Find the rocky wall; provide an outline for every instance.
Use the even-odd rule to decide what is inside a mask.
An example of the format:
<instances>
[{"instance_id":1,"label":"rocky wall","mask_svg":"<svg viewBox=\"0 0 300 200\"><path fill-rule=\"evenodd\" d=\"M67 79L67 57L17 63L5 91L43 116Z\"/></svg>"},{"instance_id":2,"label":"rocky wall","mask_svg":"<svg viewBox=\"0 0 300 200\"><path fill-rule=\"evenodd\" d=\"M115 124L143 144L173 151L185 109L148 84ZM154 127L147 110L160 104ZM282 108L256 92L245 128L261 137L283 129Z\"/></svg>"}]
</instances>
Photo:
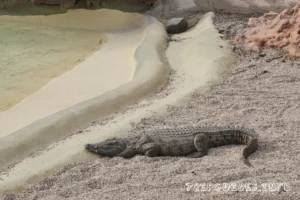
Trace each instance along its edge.
<instances>
[{"instance_id":1,"label":"rocky wall","mask_svg":"<svg viewBox=\"0 0 300 200\"><path fill-rule=\"evenodd\" d=\"M55 6L59 7L63 12L67 9L78 8L84 8L97 9L108 6L111 4L113 5L122 4L131 4L134 6L138 4L139 8L142 7L139 5L143 4L149 8L149 7L153 6L153 4L158 0L0 0L0 9L11 9L23 7L38 6Z\"/></svg>"},{"instance_id":2,"label":"rocky wall","mask_svg":"<svg viewBox=\"0 0 300 200\"><path fill-rule=\"evenodd\" d=\"M270 11L273 11L278 12L286 8L290 8L296 5L299 1L300 0L194 0L195 2L202 10L219 11L234 13L262 13ZM187 0L183 0L181 1L185 1Z\"/></svg>"}]
</instances>

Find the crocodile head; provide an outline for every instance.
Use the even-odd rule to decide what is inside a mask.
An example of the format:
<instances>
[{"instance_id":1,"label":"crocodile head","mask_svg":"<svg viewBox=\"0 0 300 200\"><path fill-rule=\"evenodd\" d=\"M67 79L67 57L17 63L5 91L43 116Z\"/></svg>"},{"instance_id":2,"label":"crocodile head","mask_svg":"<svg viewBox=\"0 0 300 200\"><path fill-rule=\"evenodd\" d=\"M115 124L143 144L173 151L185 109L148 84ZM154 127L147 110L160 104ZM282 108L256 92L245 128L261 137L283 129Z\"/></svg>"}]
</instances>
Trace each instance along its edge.
<instances>
[{"instance_id":1,"label":"crocodile head","mask_svg":"<svg viewBox=\"0 0 300 200\"><path fill-rule=\"evenodd\" d=\"M122 139L117 139L113 138L115 139L109 139L99 143L93 144L87 144L84 146L88 151L99 154L102 156L106 156L111 157L116 156L122 152L126 149L126 141Z\"/></svg>"}]
</instances>

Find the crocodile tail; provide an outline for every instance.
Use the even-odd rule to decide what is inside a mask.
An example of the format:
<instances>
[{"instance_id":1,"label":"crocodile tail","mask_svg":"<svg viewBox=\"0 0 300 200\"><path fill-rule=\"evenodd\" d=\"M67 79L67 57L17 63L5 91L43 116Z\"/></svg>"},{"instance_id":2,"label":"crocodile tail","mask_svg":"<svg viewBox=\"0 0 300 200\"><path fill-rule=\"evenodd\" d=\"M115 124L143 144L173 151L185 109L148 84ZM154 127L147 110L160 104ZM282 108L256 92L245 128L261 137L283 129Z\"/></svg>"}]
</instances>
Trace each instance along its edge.
<instances>
[{"instance_id":1,"label":"crocodile tail","mask_svg":"<svg viewBox=\"0 0 300 200\"><path fill-rule=\"evenodd\" d=\"M257 150L258 144L256 133L253 131L248 130L243 133L247 136L244 137L244 142L247 146L243 149L242 156L243 162L248 166L252 166L250 162L247 160L248 156Z\"/></svg>"}]
</instances>

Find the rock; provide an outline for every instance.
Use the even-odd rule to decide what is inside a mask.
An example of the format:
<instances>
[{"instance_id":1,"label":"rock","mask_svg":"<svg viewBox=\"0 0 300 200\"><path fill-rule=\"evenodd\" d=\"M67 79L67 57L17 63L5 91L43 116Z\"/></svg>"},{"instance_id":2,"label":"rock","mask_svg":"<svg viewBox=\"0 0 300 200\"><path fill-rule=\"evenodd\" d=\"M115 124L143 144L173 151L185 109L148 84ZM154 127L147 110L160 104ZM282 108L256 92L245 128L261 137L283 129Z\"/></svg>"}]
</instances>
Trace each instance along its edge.
<instances>
[{"instance_id":1,"label":"rock","mask_svg":"<svg viewBox=\"0 0 300 200\"><path fill-rule=\"evenodd\" d=\"M174 18L170 19L167 23L166 27L167 31L169 34L173 34L185 32L188 28L188 24L186 20L183 18Z\"/></svg>"},{"instance_id":2,"label":"rock","mask_svg":"<svg viewBox=\"0 0 300 200\"><path fill-rule=\"evenodd\" d=\"M39 5L43 4L48 5L60 5L61 4L61 0L32 0L31 2L35 3L33 4L35 5Z\"/></svg>"},{"instance_id":3,"label":"rock","mask_svg":"<svg viewBox=\"0 0 300 200\"><path fill-rule=\"evenodd\" d=\"M242 14L251 13L262 13L270 11L274 11L279 12L286 8L291 8L289 7L296 6L294 5L300 1L298 0L194 0L195 4L197 4L201 10L206 11L217 11L233 13L244 13Z\"/></svg>"},{"instance_id":4,"label":"rock","mask_svg":"<svg viewBox=\"0 0 300 200\"><path fill-rule=\"evenodd\" d=\"M76 0L61 0L60 4L61 8L66 9L73 8L75 6Z\"/></svg>"},{"instance_id":5,"label":"rock","mask_svg":"<svg viewBox=\"0 0 300 200\"><path fill-rule=\"evenodd\" d=\"M281 49L286 52L292 57L296 57L300 58L300 3L294 7L290 9L285 9L280 13L276 13L271 11L258 18L250 18L248 22L248 27L245 31L243 35L239 35L235 37L235 42L243 45L248 49L258 52L264 49L268 49L272 48Z\"/></svg>"},{"instance_id":6,"label":"rock","mask_svg":"<svg viewBox=\"0 0 300 200\"><path fill-rule=\"evenodd\" d=\"M148 14L154 17L155 17L160 21L166 26L168 21L173 18L183 18L187 21L188 25L188 28L192 27L192 26L196 25L203 15L203 13L195 3L194 0L158 0L147 13Z\"/></svg>"},{"instance_id":7,"label":"rock","mask_svg":"<svg viewBox=\"0 0 300 200\"><path fill-rule=\"evenodd\" d=\"M76 0L32 0L30 1L34 3L34 5L43 5L41 4L48 5L60 5L60 7L64 9L73 8L75 4Z\"/></svg>"}]
</instances>

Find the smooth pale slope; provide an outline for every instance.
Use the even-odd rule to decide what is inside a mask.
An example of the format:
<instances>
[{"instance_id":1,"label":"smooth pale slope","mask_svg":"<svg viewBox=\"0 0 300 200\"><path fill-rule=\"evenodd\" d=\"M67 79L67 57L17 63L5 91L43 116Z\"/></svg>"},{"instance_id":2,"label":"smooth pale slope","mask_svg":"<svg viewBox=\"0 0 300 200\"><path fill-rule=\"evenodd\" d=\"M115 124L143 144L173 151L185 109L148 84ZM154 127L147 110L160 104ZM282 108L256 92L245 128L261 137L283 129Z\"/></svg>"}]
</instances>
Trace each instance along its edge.
<instances>
[{"instance_id":1,"label":"smooth pale slope","mask_svg":"<svg viewBox=\"0 0 300 200\"><path fill-rule=\"evenodd\" d=\"M228 69L232 62L233 58L228 44L224 41L220 39L220 36L212 23L213 14L209 13L198 23L196 27L186 33L175 36L179 39L185 39L178 43L171 43L167 51L167 57L170 61L171 67L177 71L179 76L182 81L174 85L175 88L171 94L159 99L153 99L149 102L140 102L149 106L139 106L135 109L130 110L124 114L117 114L113 120L105 125L96 124L84 130L82 134L73 135L65 140L56 143L50 146L48 150L41 151L36 157L29 157L17 164L11 170L8 175L0 175L0 187L4 191L19 191L40 180L52 173L59 168L72 162L98 158L96 156L86 153L83 147L84 144L103 140L110 137L126 135L130 129L132 122L138 123L142 118L149 117L155 113L164 114L168 105L174 105L180 103L197 88L204 86L207 90L207 82L216 80L224 70ZM153 42L158 41L153 38ZM221 44L224 48L219 48ZM162 54L165 52L158 52Z\"/></svg>"},{"instance_id":2,"label":"smooth pale slope","mask_svg":"<svg viewBox=\"0 0 300 200\"><path fill-rule=\"evenodd\" d=\"M45 17L38 16L38 17L31 16L19 18L17 17L12 17L11 21L23 21L32 24L40 25L42 23L49 26L66 26L70 28L74 28L89 29L95 31L99 31L99 36L104 32L107 37L107 41L101 49L76 66L71 70L52 80L40 90L29 96L12 108L0 113L0 125L1 129L0 138L28 125L37 120L45 117L76 104L99 95L131 80L135 70L134 52L143 39L145 34L146 20L142 15L125 13L119 11L99 10L95 11L79 10L75 10L61 15L53 15ZM3 21L7 20L4 16ZM82 37L86 37L83 33ZM103 20L104 18L110 20Z\"/></svg>"},{"instance_id":3,"label":"smooth pale slope","mask_svg":"<svg viewBox=\"0 0 300 200\"><path fill-rule=\"evenodd\" d=\"M82 60L97 50L99 50L102 43L101 41L105 39L104 35L97 32L70 28L63 28L39 26L23 23L8 23L10 22L1 23L1 16L0 18L0 34L3 39L0 43L1 54L0 59L0 111L6 110L18 103L24 98L38 90L52 79L62 74L70 69ZM87 37L82 37L83 34Z\"/></svg>"}]
</instances>

